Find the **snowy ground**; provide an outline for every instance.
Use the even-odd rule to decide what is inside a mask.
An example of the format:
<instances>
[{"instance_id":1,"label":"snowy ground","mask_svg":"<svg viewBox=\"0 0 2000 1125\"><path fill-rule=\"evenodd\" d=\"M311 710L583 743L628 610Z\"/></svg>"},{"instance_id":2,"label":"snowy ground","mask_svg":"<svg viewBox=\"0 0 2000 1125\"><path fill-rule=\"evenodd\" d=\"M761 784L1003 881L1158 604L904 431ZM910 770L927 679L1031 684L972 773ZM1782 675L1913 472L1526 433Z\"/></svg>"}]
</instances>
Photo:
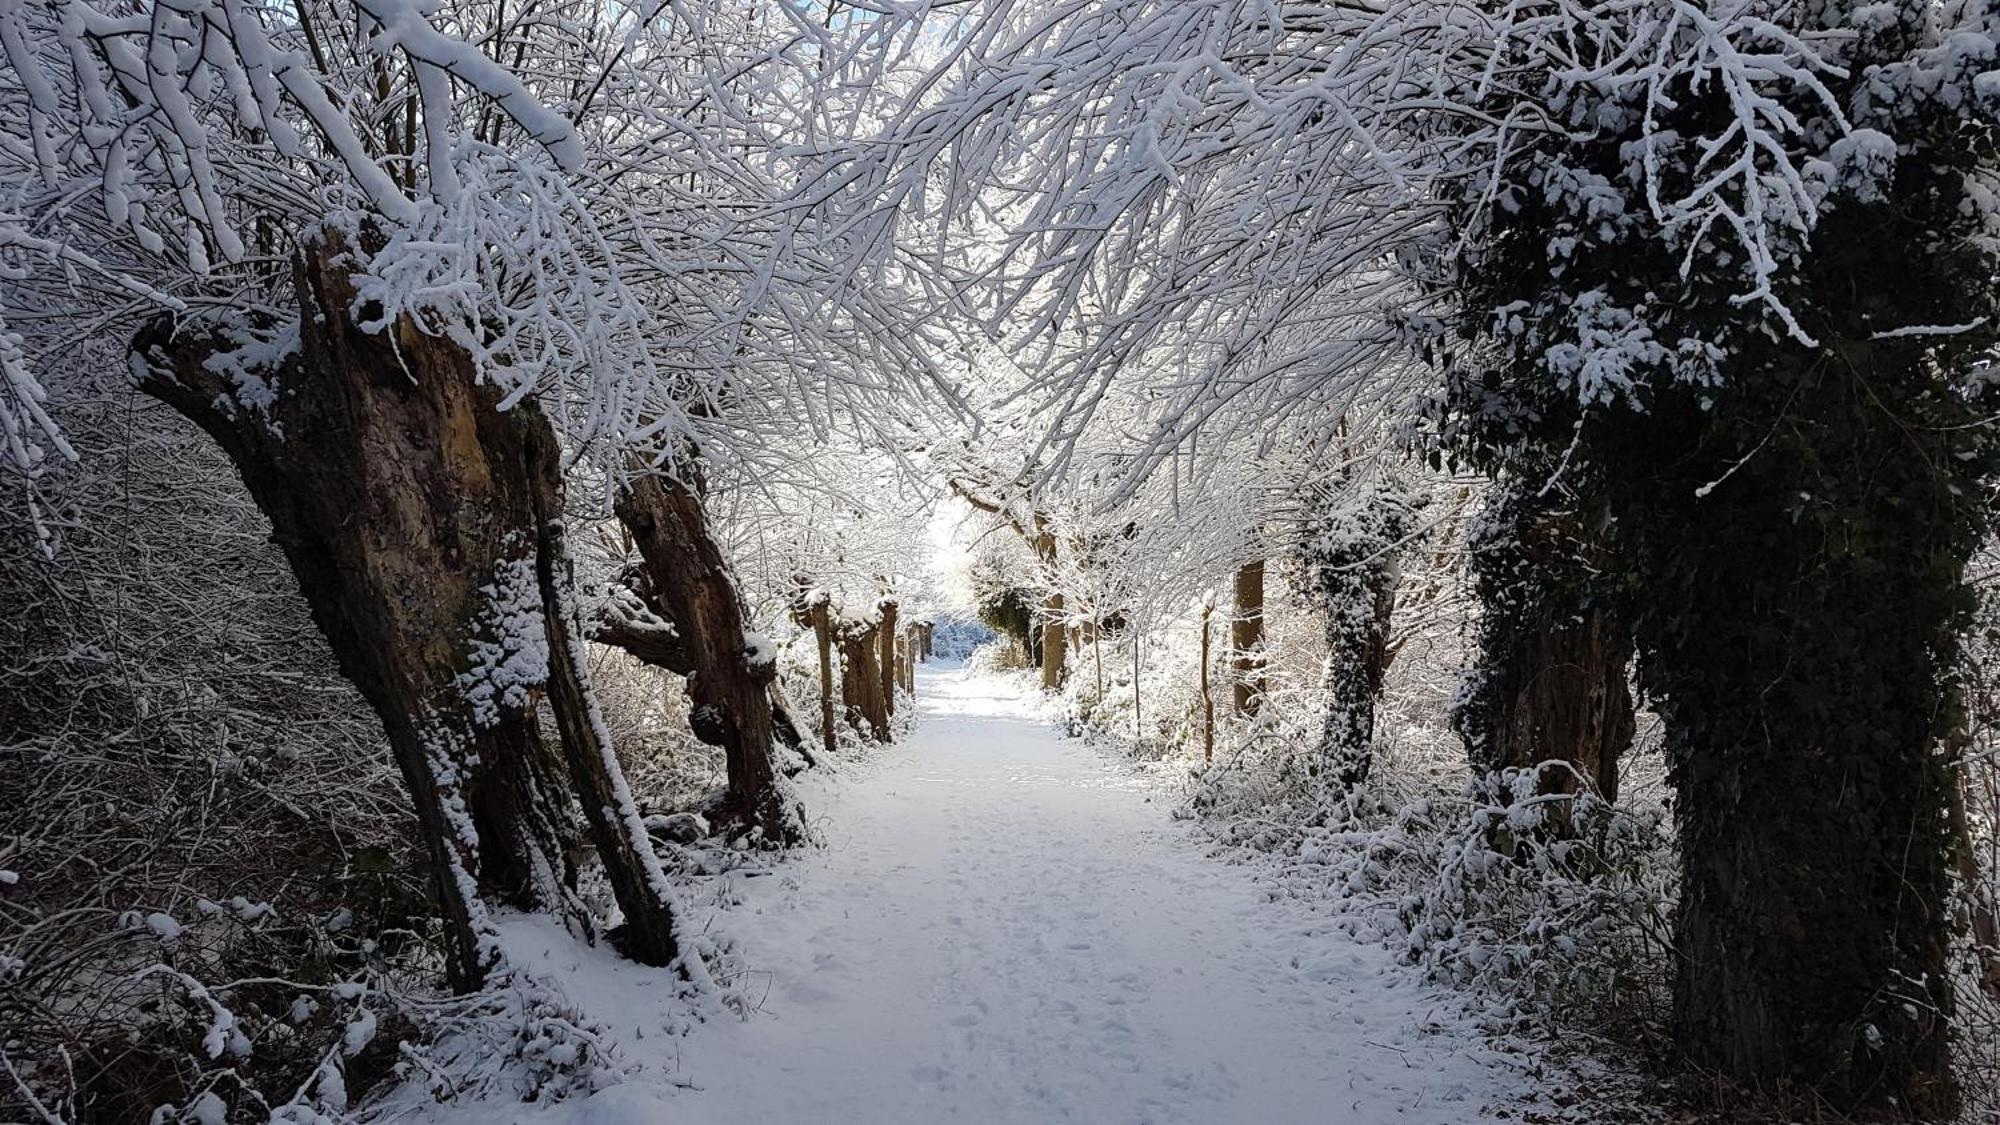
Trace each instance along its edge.
<instances>
[{"instance_id":1,"label":"snowy ground","mask_svg":"<svg viewBox=\"0 0 2000 1125\"><path fill-rule=\"evenodd\" d=\"M812 794L827 847L785 864L780 875L741 879L740 904L722 918L756 976L743 985L759 1007L746 1021L713 1020L680 1037L663 1033L671 990L651 972L557 940L540 966L622 1040L626 1060L645 1064L625 1085L523 1118L604 1124L669 1120L697 1125L804 1122L1387 1123L1462 1125L1510 1102L1525 1082L1519 1059L1494 1052L1384 950L1260 891L1253 870L1213 861L1132 768L1060 736L1038 717L1036 703L1002 681L932 667L918 677L923 717L913 738ZM433 1116L492 1124L521 1108L456 1109Z\"/></svg>"}]
</instances>

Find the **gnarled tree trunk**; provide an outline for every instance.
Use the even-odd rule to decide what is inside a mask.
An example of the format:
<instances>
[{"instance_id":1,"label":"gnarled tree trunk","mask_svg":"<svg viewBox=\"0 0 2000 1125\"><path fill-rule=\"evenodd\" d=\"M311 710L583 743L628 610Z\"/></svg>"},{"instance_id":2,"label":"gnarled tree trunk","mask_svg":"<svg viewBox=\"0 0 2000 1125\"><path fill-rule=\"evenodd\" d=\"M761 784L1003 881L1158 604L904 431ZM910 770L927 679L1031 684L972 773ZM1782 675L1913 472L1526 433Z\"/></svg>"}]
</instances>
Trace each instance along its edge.
<instances>
[{"instance_id":1,"label":"gnarled tree trunk","mask_svg":"<svg viewBox=\"0 0 2000 1125\"><path fill-rule=\"evenodd\" d=\"M754 827L768 841L785 845L803 840L806 832L802 812L784 788L772 763L772 745L775 729L769 688L776 675L772 654L752 650L735 581L718 544L710 534L698 495L681 480L639 473L622 488L615 504L616 514L630 532L644 562L645 587L678 632L692 667L687 683L691 706L690 724L699 739L724 751L728 787L718 816Z\"/></svg>"},{"instance_id":2,"label":"gnarled tree trunk","mask_svg":"<svg viewBox=\"0 0 2000 1125\"><path fill-rule=\"evenodd\" d=\"M834 632L842 654L842 691L846 721L857 731L879 742L890 740L890 718L884 680L879 659L879 622L846 619L837 622Z\"/></svg>"},{"instance_id":3,"label":"gnarled tree trunk","mask_svg":"<svg viewBox=\"0 0 2000 1125\"><path fill-rule=\"evenodd\" d=\"M684 679L695 672L694 655L683 641L679 629L665 616L667 609L642 573L631 573L604 589L584 624L587 639L620 649L629 655ZM800 752L808 767L814 764L779 681L774 677L767 686L773 738ZM697 737L716 734L712 728L704 727L696 730Z\"/></svg>"},{"instance_id":4,"label":"gnarled tree trunk","mask_svg":"<svg viewBox=\"0 0 2000 1125\"><path fill-rule=\"evenodd\" d=\"M1261 558L1241 565L1234 577L1234 615L1231 622L1234 709L1239 716L1251 716L1256 713L1263 690L1264 639L1265 565Z\"/></svg>"},{"instance_id":5,"label":"gnarled tree trunk","mask_svg":"<svg viewBox=\"0 0 2000 1125\"><path fill-rule=\"evenodd\" d=\"M359 329L342 243L328 240L305 249L294 266L301 332L297 352L258 366L240 336L159 319L138 334L133 348L146 367L141 386L206 430L230 455L265 514L342 669L381 717L420 821L446 916L448 976L461 991L478 987L500 956L485 899L559 913L571 927L587 928L567 857L579 833L560 765L542 735L535 706L551 690L573 784L590 795L623 792L607 747L568 737L589 721L587 692L576 669L566 599L551 595L569 573L560 529L561 482L555 435L532 401L501 412L499 389L480 385L464 350L401 319L379 335ZM630 926L625 950L639 960L664 964L676 954L668 903L629 802L585 800L590 828Z\"/></svg>"}]
</instances>

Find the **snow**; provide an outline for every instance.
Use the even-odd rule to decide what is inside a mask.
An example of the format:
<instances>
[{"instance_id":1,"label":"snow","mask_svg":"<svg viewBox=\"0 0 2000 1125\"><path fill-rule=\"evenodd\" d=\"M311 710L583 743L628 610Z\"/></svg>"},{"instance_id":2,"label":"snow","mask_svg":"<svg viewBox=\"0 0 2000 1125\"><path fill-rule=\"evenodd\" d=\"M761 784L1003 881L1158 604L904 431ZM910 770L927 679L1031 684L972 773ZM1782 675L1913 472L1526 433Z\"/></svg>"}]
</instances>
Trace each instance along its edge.
<instances>
[{"instance_id":1,"label":"snow","mask_svg":"<svg viewBox=\"0 0 2000 1125\"><path fill-rule=\"evenodd\" d=\"M179 922L170 915L163 912L154 912L147 915L144 920L145 925L164 942L170 943L176 941L182 936L183 928Z\"/></svg>"},{"instance_id":2,"label":"snow","mask_svg":"<svg viewBox=\"0 0 2000 1125\"><path fill-rule=\"evenodd\" d=\"M396 1121L728 1124L782 1122L1399 1122L1459 1125L1524 1085L1520 1062L1483 1041L1454 1006L1378 945L1348 936L1332 919L1263 892L1255 871L1204 856L1194 828L1172 819L1168 797L1133 767L1060 735L1043 719L1039 697L1008 680L929 665L917 677L921 720L912 737L840 776L809 775L825 846L764 875L747 868L702 901L735 902L716 922L749 973L732 982L753 1004L746 1017L690 1024L672 978L571 941L548 919L521 916L504 923L509 962L558 984L578 1007L619 1039L627 1080L584 1099L540 1107L500 1104L434 1106Z\"/></svg>"}]
</instances>

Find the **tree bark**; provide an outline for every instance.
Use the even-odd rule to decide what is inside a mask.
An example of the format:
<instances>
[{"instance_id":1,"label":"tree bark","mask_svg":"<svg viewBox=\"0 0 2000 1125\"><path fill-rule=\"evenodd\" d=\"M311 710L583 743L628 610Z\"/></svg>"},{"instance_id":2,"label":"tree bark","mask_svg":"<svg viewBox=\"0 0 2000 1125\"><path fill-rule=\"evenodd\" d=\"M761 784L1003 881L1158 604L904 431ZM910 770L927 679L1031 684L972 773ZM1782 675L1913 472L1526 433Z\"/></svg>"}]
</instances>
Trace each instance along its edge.
<instances>
[{"instance_id":1,"label":"tree bark","mask_svg":"<svg viewBox=\"0 0 2000 1125\"><path fill-rule=\"evenodd\" d=\"M890 718L879 657L879 622L848 619L838 622L835 633L842 655L842 694L847 722L858 732L879 742L890 741Z\"/></svg>"},{"instance_id":2,"label":"tree bark","mask_svg":"<svg viewBox=\"0 0 2000 1125\"><path fill-rule=\"evenodd\" d=\"M821 699L821 719L823 747L830 756L834 751L836 746L834 691L832 675L832 642L829 601L822 595L810 609L810 620L814 633L818 658Z\"/></svg>"},{"instance_id":3,"label":"tree bark","mask_svg":"<svg viewBox=\"0 0 2000 1125\"><path fill-rule=\"evenodd\" d=\"M1609 802L1617 799L1619 762L1636 731L1635 709L1628 678L1633 641L1617 616L1588 592L1594 551L1581 537L1578 521L1537 485L1510 482L1500 484L1471 542L1475 587L1482 605L1476 657L1452 716L1476 772L1543 767L1536 783L1539 793L1574 793L1587 783Z\"/></svg>"},{"instance_id":4,"label":"tree bark","mask_svg":"<svg viewBox=\"0 0 2000 1125\"><path fill-rule=\"evenodd\" d=\"M724 750L728 785L718 816L750 826L770 842L788 846L806 839L803 813L781 784L771 758L775 725L769 689L776 673L771 654L751 651L743 608L731 570L708 529L698 495L683 482L659 475L636 475L621 489L614 508L640 551L647 589L675 625L693 668L686 682L691 704L690 724L698 738Z\"/></svg>"},{"instance_id":5,"label":"tree bark","mask_svg":"<svg viewBox=\"0 0 2000 1125\"><path fill-rule=\"evenodd\" d=\"M1263 642L1264 636L1265 562L1260 559L1243 564L1234 576L1235 611L1231 623L1234 709L1239 716L1253 716L1257 712L1264 689L1263 672L1264 661Z\"/></svg>"},{"instance_id":6,"label":"tree bark","mask_svg":"<svg viewBox=\"0 0 2000 1125\"><path fill-rule=\"evenodd\" d=\"M899 677L897 657L897 631L898 603L893 599L882 599L877 606L880 617L880 625L878 630L880 691L882 695L885 717L893 717Z\"/></svg>"},{"instance_id":7,"label":"tree bark","mask_svg":"<svg viewBox=\"0 0 2000 1125\"><path fill-rule=\"evenodd\" d=\"M580 682L563 644L573 626L565 605L550 601L541 575L567 574L558 521L561 485L554 433L532 401L501 412L499 389L480 384L463 349L402 319L378 335L359 329L342 243L329 239L303 249L293 271L301 318L299 350L271 368L245 370L230 333L154 321L134 339L144 389L191 419L226 449L265 514L341 667L380 716L413 800L446 918L448 978L458 990L477 989L500 956L485 899L553 912L587 934L587 916L571 891L576 824L557 759L544 740L534 711L554 672L559 723L578 720ZM634 929L629 954L663 964L675 954L666 898L658 889L618 877L648 860L621 831L619 810L589 807L592 832ZM619 789L615 762L593 745L568 744L571 778L582 787Z\"/></svg>"}]
</instances>

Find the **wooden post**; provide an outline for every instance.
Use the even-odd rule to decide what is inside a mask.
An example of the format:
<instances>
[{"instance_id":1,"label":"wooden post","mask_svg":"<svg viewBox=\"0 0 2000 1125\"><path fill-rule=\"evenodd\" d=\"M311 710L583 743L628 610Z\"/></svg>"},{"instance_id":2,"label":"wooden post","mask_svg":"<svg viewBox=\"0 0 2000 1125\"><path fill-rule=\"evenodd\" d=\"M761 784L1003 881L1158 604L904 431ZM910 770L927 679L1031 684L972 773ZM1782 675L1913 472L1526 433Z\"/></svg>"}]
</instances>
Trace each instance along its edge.
<instances>
[{"instance_id":1,"label":"wooden post","mask_svg":"<svg viewBox=\"0 0 2000 1125\"><path fill-rule=\"evenodd\" d=\"M1200 690L1204 714L1204 764L1212 764L1214 735L1214 710L1210 681L1211 623L1213 605L1205 602L1201 614L1200 671Z\"/></svg>"},{"instance_id":2,"label":"wooden post","mask_svg":"<svg viewBox=\"0 0 2000 1125\"><path fill-rule=\"evenodd\" d=\"M1134 679L1133 683L1135 742L1143 745L1143 731L1141 713L1141 631L1134 625L1133 630L1133 661Z\"/></svg>"}]
</instances>

